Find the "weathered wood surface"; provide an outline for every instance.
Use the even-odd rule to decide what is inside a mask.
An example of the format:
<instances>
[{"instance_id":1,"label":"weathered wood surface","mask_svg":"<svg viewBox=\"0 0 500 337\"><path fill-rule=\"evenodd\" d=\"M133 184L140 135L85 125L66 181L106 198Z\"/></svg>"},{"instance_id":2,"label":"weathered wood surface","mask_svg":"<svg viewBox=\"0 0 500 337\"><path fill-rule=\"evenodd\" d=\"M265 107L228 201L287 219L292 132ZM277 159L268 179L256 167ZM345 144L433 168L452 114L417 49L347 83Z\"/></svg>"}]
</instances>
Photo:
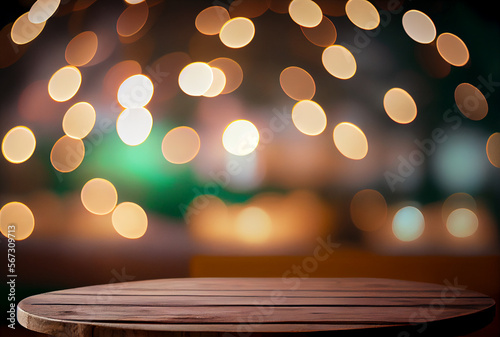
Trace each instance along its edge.
<instances>
[{"instance_id":1,"label":"weathered wood surface","mask_svg":"<svg viewBox=\"0 0 500 337\"><path fill-rule=\"evenodd\" d=\"M458 284L447 282L442 285L398 280L357 278L191 278L187 279L170 279L117 283L57 291L29 297L18 304L18 320L25 328L55 336L114 336L208 336L239 337L300 334L321 335L326 333L330 336L341 335L379 334L400 336L447 335L461 334L481 328L492 320L495 310L495 302L490 297L467 289Z\"/></svg>"}]
</instances>

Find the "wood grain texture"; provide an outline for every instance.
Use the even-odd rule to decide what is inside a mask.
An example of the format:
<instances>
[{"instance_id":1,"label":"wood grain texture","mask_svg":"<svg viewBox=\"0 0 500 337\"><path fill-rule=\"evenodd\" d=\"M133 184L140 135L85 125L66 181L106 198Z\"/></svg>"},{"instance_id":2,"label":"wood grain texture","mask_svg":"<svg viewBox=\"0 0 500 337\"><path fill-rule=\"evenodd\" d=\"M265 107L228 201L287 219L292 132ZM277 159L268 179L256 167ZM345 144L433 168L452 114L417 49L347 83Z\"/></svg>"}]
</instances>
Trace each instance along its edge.
<instances>
[{"instance_id":1,"label":"wood grain texture","mask_svg":"<svg viewBox=\"0 0 500 337\"><path fill-rule=\"evenodd\" d=\"M481 328L492 320L495 310L495 301L488 296L472 291L452 282L446 282L442 285L398 280L359 278L191 278L187 279L170 279L116 283L57 291L29 297L18 304L18 320L25 328L55 336L115 336L194 336L242 337L301 334L314 335L371 335L381 333L398 336L448 335L461 334Z\"/></svg>"}]
</instances>

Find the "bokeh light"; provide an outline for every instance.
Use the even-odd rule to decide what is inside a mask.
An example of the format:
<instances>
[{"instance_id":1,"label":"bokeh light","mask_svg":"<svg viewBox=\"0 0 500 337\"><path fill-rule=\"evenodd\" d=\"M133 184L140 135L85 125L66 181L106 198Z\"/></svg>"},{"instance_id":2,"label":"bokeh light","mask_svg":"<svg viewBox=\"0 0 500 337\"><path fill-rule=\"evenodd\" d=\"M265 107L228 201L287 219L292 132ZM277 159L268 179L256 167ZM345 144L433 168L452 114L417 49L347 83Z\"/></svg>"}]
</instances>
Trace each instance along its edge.
<instances>
[{"instance_id":1,"label":"bokeh light","mask_svg":"<svg viewBox=\"0 0 500 337\"><path fill-rule=\"evenodd\" d=\"M498 133L493 133L488 139L486 147L486 151L488 159L493 166L500 168L500 133L496 132Z\"/></svg>"},{"instance_id":2,"label":"bokeh light","mask_svg":"<svg viewBox=\"0 0 500 337\"><path fill-rule=\"evenodd\" d=\"M66 61L71 65L77 66L82 66L88 64L92 60L95 55L97 51L98 45L98 40L97 36L94 32L90 31L86 31L79 34L72 39L68 44L66 48L65 55Z\"/></svg>"},{"instance_id":3,"label":"bokeh light","mask_svg":"<svg viewBox=\"0 0 500 337\"><path fill-rule=\"evenodd\" d=\"M152 97L154 92L154 87L152 81L146 76L142 74L137 74L127 78L120 86L117 93L117 98L119 103L125 108L138 108L143 107L148 104Z\"/></svg>"},{"instance_id":4,"label":"bokeh light","mask_svg":"<svg viewBox=\"0 0 500 337\"><path fill-rule=\"evenodd\" d=\"M125 37L129 37L139 32L143 28L147 21L149 16L149 6L145 1L131 6L129 6L125 9L118 18L116 27L118 35Z\"/></svg>"},{"instance_id":5,"label":"bokeh light","mask_svg":"<svg viewBox=\"0 0 500 337\"><path fill-rule=\"evenodd\" d=\"M188 162L195 158L200 149L200 139L198 134L193 128L182 126L173 129L168 132L163 139L162 144L162 153L166 160L175 164L183 164Z\"/></svg>"},{"instance_id":6,"label":"bokeh light","mask_svg":"<svg viewBox=\"0 0 500 337\"><path fill-rule=\"evenodd\" d=\"M455 101L457 106L464 116L472 120L477 121L483 119L487 115L488 111L488 104L486 99L479 89L472 85L468 83L460 83L456 88L454 93Z\"/></svg>"},{"instance_id":7,"label":"bokeh light","mask_svg":"<svg viewBox=\"0 0 500 337\"><path fill-rule=\"evenodd\" d=\"M408 10L403 16L402 23L405 31L409 37L415 41L420 43L425 44L431 43L435 39L436 35L436 29L434 24L432 20L424 13L420 11L416 10Z\"/></svg>"},{"instance_id":8,"label":"bokeh light","mask_svg":"<svg viewBox=\"0 0 500 337\"><path fill-rule=\"evenodd\" d=\"M213 80L211 85L209 88L202 96L209 97L214 97L220 94L221 94L224 89L226 82L226 78L224 72L220 69L215 67L211 67L213 74Z\"/></svg>"},{"instance_id":9,"label":"bokeh light","mask_svg":"<svg viewBox=\"0 0 500 337\"><path fill-rule=\"evenodd\" d=\"M449 33L443 33L438 36L437 41L437 48L440 55L449 63L454 66L463 66L468 63L469 57L469 52L467 47L463 41L457 36L453 34Z\"/></svg>"},{"instance_id":10,"label":"bokeh light","mask_svg":"<svg viewBox=\"0 0 500 337\"><path fill-rule=\"evenodd\" d=\"M365 135L361 129L355 125L351 123L347 122L342 122L336 126L333 132L333 138L335 145L340 152L346 157L350 159L357 160L363 159L366 155L368 151L368 142Z\"/></svg>"},{"instance_id":11,"label":"bokeh light","mask_svg":"<svg viewBox=\"0 0 500 337\"><path fill-rule=\"evenodd\" d=\"M459 193L454 193L446 198L447 199L443 202L442 209L442 218L443 222L446 222L450 214L455 210L461 208L465 208L474 211L477 209L477 204L474 198L468 193L458 192Z\"/></svg>"},{"instance_id":12,"label":"bokeh light","mask_svg":"<svg viewBox=\"0 0 500 337\"><path fill-rule=\"evenodd\" d=\"M233 48L241 48L249 44L252 40L255 34L255 28L253 23L250 19L242 17L237 17L227 21L222 27L219 34L220 39L222 43L228 47Z\"/></svg>"},{"instance_id":13,"label":"bokeh light","mask_svg":"<svg viewBox=\"0 0 500 337\"><path fill-rule=\"evenodd\" d=\"M0 210L0 228L1 232L5 237L14 239L17 241L23 240L29 237L33 232L35 224L35 220L32 211L25 204L18 202L11 202L4 205Z\"/></svg>"},{"instance_id":14,"label":"bokeh light","mask_svg":"<svg viewBox=\"0 0 500 337\"><path fill-rule=\"evenodd\" d=\"M96 119L96 113L92 105L86 102L78 102L69 108L65 114L62 122L63 132L70 137L78 139L82 139L88 135L91 131L94 126Z\"/></svg>"},{"instance_id":15,"label":"bokeh light","mask_svg":"<svg viewBox=\"0 0 500 337\"><path fill-rule=\"evenodd\" d=\"M292 120L297 129L301 132L307 135L314 136L321 134L325 129L327 124L327 120L325 112L319 104L313 101L309 100L302 100L295 104L292 110Z\"/></svg>"},{"instance_id":16,"label":"bokeh light","mask_svg":"<svg viewBox=\"0 0 500 337\"><path fill-rule=\"evenodd\" d=\"M315 45L322 47L327 47L332 45L335 43L337 36L337 31L335 26L331 20L324 15L322 21L317 26L309 28L307 27L301 26L301 29L304 35L309 41Z\"/></svg>"},{"instance_id":17,"label":"bokeh light","mask_svg":"<svg viewBox=\"0 0 500 337\"><path fill-rule=\"evenodd\" d=\"M244 156L253 152L258 146L260 137L258 130L254 124L247 120L236 120L229 124L224 131L222 141L224 148L230 153L239 156Z\"/></svg>"},{"instance_id":18,"label":"bokeh light","mask_svg":"<svg viewBox=\"0 0 500 337\"><path fill-rule=\"evenodd\" d=\"M130 108L126 109L118 116L116 124L116 129L119 137L124 143L130 146L136 146L142 144L148 137L151 131L153 124L153 119L151 113L145 108L141 107L139 108Z\"/></svg>"},{"instance_id":19,"label":"bokeh light","mask_svg":"<svg viewBox=\"0 0 500 337\"><path fill-rule=\"evenodd\" d=\"M191 96L200 96L207 92L211 86L213 81L213 73L211 67L207 63L201 62L193 62L188 65L182 69L179 75L178 82L180 87L182 91Z\"/></svg>"},{"instance_id":20,"label":"bokeh light","mask_svg":"<svg viewBox=\"0 0 500 337\"><path fill-rule=\"evenodd\" d=\"M130 202L123 202L116 206L112 214L112 224L117 233L126 238L131 239L136 239L142 237L146 232L148 225L148 220L146 212L137 204Z\"/></svg>"},{"instance_id":21,"label":"bokeh light","mask_svg":"<svg viewBox=\"0 0 500 337\"><path fill-rule=\"evenodd\" d=\"M195 20L195 25L199 32L206 35L214 35L219 34L222 27L230 18L229 11L228 13L227 9L221 6L212 6L205 9L198 14Z\"/></svg>"},{"instance_id":22,"label":"bokeh light","mask_svg":"<svg viewBox=\"0 0 500 337\"><path fill-rule=\"evenodd\" d=\"M381 193L372 189L364 189L356 193L352 199L350 205L350 214L354 225L361 230L366 231L374 231L382 227L386 223L387 215L387 204L385 199Z\"/></svg>"},{"instance_id":23,"label":"bokeh light","mask_svg":"<svg viewBox=\"0 0 500 337\"><path fill-rule=\"evenodd\" d=\"M252 244L264 243L270 236L272 232L272 222L268 213L259 207L251 206L241 210L236 219L236 232L239 238L243 241Z\"/></svg>"},{"instance_id":24,"label":"bokeh light","mask_svg":"<svg viewBox=\"0 0 500 337\"><path fill-rule=\"evenodd\" d=\"M323 65L328 72L335 77L342 79L348 79L352 77L356 72L357 67L355 58L349 50L343 46L339 45L334 45L326 48L323 52L322 57L322 61Z\"/></svg>"},{"instance_id":25,"label":"bokeh light","mask_svg":"<svg viewBox=\"0 0 500 337\"><path fill-rule=\"evenodd\" d=\"M446 227L450 234L458 238L463 238L468 237L472 235L477 231L479 223L478 219L476 215L472 210L465 208L459 208L450 213L447 219L446 223Z\"/></svg>"},{"instance_id":26,"label":"bokeh light","mask_svg":"<svg viewBox=\"0 0 500 337\"><path fill-rule=\"evenodd\" d=\"M35 136L32 131L28 128L24 126L18 126L9 130L4 137L2 141L2 153L6 160L12 163L18 164L24 162L30 158L34 152L36 147L36 140Z\"/></svg>"},{"instance_id":27,"label":"bokeh light","mask_svg":"<svg viewBox=\"0 0 500 337\"><path fill-rule=\"evenodd\" d=\"M290 16L294 22L301 26L308 27L314 27L320 24L323 18L323 14L321 9L314 1L310 0L294 0L290 2L288 10Z\"/></svg>"},{"instance_id":28,"label":"bokeh light","mask_svg":"<svg viewBox=\"0 0 500 337\"><path fill-rule=\"evenodd\" d=\"M291 98L298 101L303 100L309 100L313 98L316 92L316 88L315 81L309 73L303 69L295 66L285 68L280 75L280 83L281 87L285 93L287 95Z\"/></svg>"},{"instance_id":29,"label":"bokeh light","mask_svg":"<svg viewBox=\"0 0 500 337\"><path fill-rule=\"evenodd\" d=\"M103 94L107 97L116 97L119 88L124 81L128 78L134 75L138 74L142 72L142 67L137 61L133 60L124 60L113 65L106 73L103 80Z\"/></svg>"},{"instance_id":30,"label":"bokeh light","mask_svg":"<svg viewBox=\"0 0 500 337\"><path fill-rule=\"evenodd\" d=\"M31 7L28 16L29 19L32 23L37 24L42 23L48 20L55 12L58 8L60 4L60 0L37 0Z\"/></svg>"},{"instance_id":31,"label":"bokeh light","mask_svg":"<svg viewBox=\"0 0 500 337\"><path fill-rule=\"evenodd\" d=\"M425 224L424 217L420 210L415 207L411 206L406 206L397 211L393 219L392 225L392 229L395 236L400 240L406 242L413 241L419 238L422 234L424 230Z\"/></svg>"},{"instance_id":32,"label":"bokeh light","mask_svg":"<svg viewBox=\"0 0 500 337\"><path fill-rule=\"evenodd\" d=\"M412 122L416 118L417 112L417 107L413 99L410 94L403 89L399 88L391 88L385 95L383 101L384 108L388 116L393 120L398 123L402 124L406 124Z\"/></svg>"},{"instance_id":33,"label":"bokeh light","mask_svg":"<svg viewBox=\"0 0 500 337\"><path fill-rule=\"evenodd\" d=\"M19 17L14 23L11 30L11 38L13 42L19 45L27 44L33 40L41 33L45 26L45 21L41 23L33 23L28 19L29 11Z\"/></svg>"},{"instance_id":34,"label":"bokeh light","mask_svg":"<svg viewBox=\"0 0 500 337\"><path fill-rule=\"evenodd\" d=\"M364 0L349 0L345 6L345 10L348 17L351 22L358 27L362 29L369 30L375 29L379 25L380 21L380 16L375 6L368 1Z\"/></svg>"},{"instance_id":35,"label":"bokeh light","mask_svg":"<svg viewBox=\"0 0 500 337\"><path fill-rule=\"evenodd\" d=\"M97 215L104 215L113 211L117 203L118 195L115 186L110 181L100 178L95 178L88 181L83 187L81 191L81 200L84 207L90 212Z\"/></svg>"},{"instance_id":36,"label":"bokeh light","mask_svg":"<svg viewBox=\"0 0 500 337\"><path fill-rule=\"evenodd\" d=\"M76 139L65 135L56 142L52 148L50 155L50 159L53 166L56 170L60 172L67 173L75 170L82 162L84 158L85 154L85 147L83 141L80 139Z\"/></svg>"},{"instance_id":37,"label":"bokeh light","mask_svg":"<svg viewBox=\"0 0 500 337\"><path fill-rule=\"evenodd\" d=\"M218 68L222 70L225 76L226 81L225 86L221 93L222 94L227 94L232 92L239 87L243 80L243 73L242 69L239 64L235 61L229 58L221 57L222 58L217 58L207 63L209 66Z\"/></svg>"},{"instance_id":38,"label":"bokeh light","mask_svg":"<svg viewBox=\"0 0 500 337\"><path fill-rule=\"evenodd\" d=\"M55 101L59 102L63 102L68 100L72 98L78 91L80 87L82 81L82 77L80 72L77 67L71 66L66 66L56 71L52 76L49 81L48 87L48 91L51 98Z\"/></svg>"}]
</instances>

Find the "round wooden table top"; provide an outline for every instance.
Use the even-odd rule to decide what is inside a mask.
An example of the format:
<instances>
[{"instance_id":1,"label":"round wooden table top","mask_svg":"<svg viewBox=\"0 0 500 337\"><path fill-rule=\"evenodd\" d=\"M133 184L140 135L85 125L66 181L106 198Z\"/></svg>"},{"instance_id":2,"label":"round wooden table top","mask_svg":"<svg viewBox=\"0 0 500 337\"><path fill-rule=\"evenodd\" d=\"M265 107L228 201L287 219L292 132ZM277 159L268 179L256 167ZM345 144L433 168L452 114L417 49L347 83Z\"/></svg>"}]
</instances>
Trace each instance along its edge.
<instances>
[{"instance_id":1,"label":"round wooden table top","mask_svg":"<svg viewBox=\"0 0 500 337\"><path fill-rule=\"evenodd\" d=\"M289 278L187 278L140 281L92 286L45 293L24 299L18 304L18 319L21 325L32 330L55 336L199 336L248 337L252 335L316 335L328 333L328 336L347 335L421 336L435 334L440 336L462 334L479 329L492 321L495 311L495 301L490 297L467 289L455 280L444 280L443 284L433 284L398 280L363 278Z\"/></svg>"}]
</instances>

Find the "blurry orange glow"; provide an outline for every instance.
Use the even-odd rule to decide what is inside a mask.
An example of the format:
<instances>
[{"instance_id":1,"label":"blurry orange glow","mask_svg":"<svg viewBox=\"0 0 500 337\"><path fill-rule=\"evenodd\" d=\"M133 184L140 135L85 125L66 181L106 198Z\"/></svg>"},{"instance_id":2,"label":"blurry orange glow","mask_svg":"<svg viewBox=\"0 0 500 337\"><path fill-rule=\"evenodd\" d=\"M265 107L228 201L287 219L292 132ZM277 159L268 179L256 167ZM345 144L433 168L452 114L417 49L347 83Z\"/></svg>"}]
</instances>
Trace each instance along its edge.
<instances>
[{"instance_id":1,"label":"blurry orange glow","mask_svg":"<svg viewBox=\"0 0 500 337\"><path fill-rule=\"evenodd\" d=\"M154 91L154 87L152 81L146 76L141 74L137 74L127 78L120 86L117 93L117 99L122 107L127 108L138 108L143 107L149 103L153 95Z\"/></svg>"},{"instance_id":2,"label":"blurry orange glow","mask_svg":"<svg viewBox=\"0 0 500 337\"><path fill-rule=\"evenodd\" d=\"M385 198L378 191L370 189L364 189L355 194L351 201L350 208L351 219L356 227L364 231L374 231L380 228L385 224L387 216L387 204Z\"/></svg>"},{"instance_id":3,"label":"blurry orange glow","mask_svg":"<svg viewBox=\"0 0 500 337\"><path fill-rule=\"evenodd\" d=\"M142 237L146 232L148 224L148 220L146 212L137 204L130 202L124 202L117 205L112 214L112 223L117 233L126 238L131 239L136 239Z\"/></svg>"},{"instance_id":4,"label":"blurry orange glow","mask_svg":"<svg viewBox=\"0 0 500 337\"><path fill-rule=\"evenodd\" d=\"M11 38L13 42L20 45L28 43L35 39L39 35L43 29L45 25L45 21L41 23L33 23L29 20L28 16L29 12L27 12L19 17L14 23L12 27L11 34Z\"/></svg>"},{"instance_id":5,"label":"blurry orange glow","mask_svg":"<svg viewBox=\"0 0 500 337\"><path fill-rule=\"evenodd\" d=\"M97 36L94 32L90 31L86 31L79 34L72 39L68 44L66 48L65 55L66 61L70 64L76 66L82 66L90 62L95 55L97 50L98 44L98 40Z\"/></svg>"},{"instance_id":6,"label":"blurry orange glow","mask_svg":"<svg viewBox=\"0 0 500 337\"><path fill-rule=\"evenodd\" d=\"M23 240L30 236L34 229L35 221L33 214L27 206L19 202L11 202L4 205L0 210L0 228L1 232L5 237L15 239L16 241Z\"/></svg>"},{"instance_id":7,"label":"blurry orange glow","mask_svg":"<svg viewBox=\"0 0 500 337\"><path fill-rule=\"evenodd\" d=\"M70 172L74 170L80 165L84 158L85 152L85 147L83 141L79 139L72 138L66 135L65 135L56 142L52 148L50 155L50 159L53 166L56 170L65 173Z\"/></svg>"},{"instance_id":8,"label":"blurry orange glow","mask_svg":"<svg viewBox=\"0 0 500 337\"><path fill-rule=\"evenodd\" d=\"M218 68L222 70L224 74L226 79L226 83L224 88L220 94L227 94L232 92L238 88L242 82L243 78L243 72L239 64L235 61L231 59L222 57L223 58L218 58L213 60L208 63L209 66Z\"/></svg>"},{"instance_id":9,"label":"blurry orange glow","mask_svg":"<svg viewBox=\"0 0 500 337\"><path fill-rule=\"evenodd\" d=\"M212 69L207 63L201 62L194 62L189 64L183 68L179 75L178 82L180 87L182 91L191 96L200 96L204 94L211 87L213 80L213 74Z\"/></svg>"},{"instance_id":10,"label":"blurry orange glow","mask_svg":"<svg viewBox=\"0 0 500 337\"><path fill-rule=\"evenodd\" d=\"M63 102L68 100L72 98L78 91L80 87L82 81L82 77L80 72L77 67L71 66L66 66L61 68L53 74L49 81L48 90L50 97L54 100L58 102Z\"/></svg>"},{"instance_id":11,"label":"blurry orange glow","mask_svg":"<svg viewBox=\"0 0 500 337\"><path fill-rule=\"evenodd\" d=\"M445 198L447 199L443 202L442 209L442 218L445 223L450 215L454 210L461 208L466 208L472 210L476 210L477 207L475 199L470 195L466 193L455 193Z\"/></svg>"},{"instance_id":12,"label":"blurry orange glow","mask_svg":"<svg viewBox=\"0 0 500 337\"><path fill-rule=\"evenodd\" d=\"M203 94L203 96L208 97L214 97L220 94L224 89L226 83L226 79L225 75L221 69L215 67L211 67L213 74L213 80L211 85L207 91Z\"/></svg>"},{"instance_id":13,"label":"blurry orange glow","mask_svg":"<svg viewBox=\"0 0 500 337\"><path fill-rule=\"evenodd\" d=\"M447 218L446 225L447 230L454 236L460 238L464 238L473 235L477 231L479 223L476 214L472 210L464 208L459 208L450 213L449 217Z\"/></svg>"},{"instance_id":14,"label":"blurry orange glow","mask_svg":"<svg viewBox=\"0 0 500 337\"><path fill-rule=\"evenodd\" d=\"M346 3L345 10L347 15L349 19L352 23L360 28L367 30L371 30L376 28L380 22L380 16L375 6L368 1L364 0L350 0Z\"/></svg>"},{"instance_id":15,"label":"blurry orange glow","mask_svg":"<svg viewBox=\"0 0 500 337\"><path fill-rule=\"evenodd\" d=\"M70 107L65 114L63 119L62 126L65 133L70 137L78 139L82 139L88 135L94 126L96 118L96 114L94 109L92 105L86 102L79 102Z\"/></svg>"},{"instance_id":16,"label":"blurry orange glow","mask_svg":"<svg viewBox=\"0 0 500 337\"><path fill-rule=\"evenodd\" d=\"M146 0L125 0L126 3L133 5L138 4L145 1Z\"/></svg>"},{"instance_id":17,"label":"blurry orange glow","mask_svg":"<svg viewBox=\"0 0 500 337\"><path fill-rule=\"evenodd\" d=\"M418 209L412 206L406 206L397 211L393 219L392 226L393 232L396 237L400 240L406 242L413 241L419 238L423 233L425 225L425 221L422 212Z\"/></svg>"},{"instance_id":18,"label":"blurry orange glow","mask_svg":"<svg viewBox=\"0 0 500 337\"><path fill-rule=\"evenodd\" d=\"M180 90L178 80L179 75L182 69L191 62L191 58L187 53L181 52L172 52L174 53L169 53L162 56L156 60L151 64L151 68L160 71L162 75L160 79L155 82L155 94L151 101L154 103L158 103L166 101L177 95Z\"/></svg>"},{"instance_id":19,"label":"blurry orange glow","mask_svg":"<svg viewBox=\"0 0 500 337\"><path fill-rule=\"evenodd\" d=\"M185 126L181 126L173 129L168 132L163 139L162 144L162 153L166 160L175 164L183 164L189 162L198 154L200 147L200 139L197 132L193 129Z\"/></svg>"},{"instance_id":20,"label":"blurry orange glow","mask_svg":"<svg viewBox=\"0 0 500 337\"><path fill-rule=\"evenodd\" d=\"M265 211L258 207L251 206L240 211L236 219L236 233L241 240L252 244L256 244L264 242L268 239L272 231L272 224L270 216Z\"/></svg>"},{"instance_id":21,"label":"blurry orange glow","mask_svg":"<svg viewBox=\"0 0 500 337\"><path fill-rule=\"evenodd\" d=\"M0 69L8 67L13 64L20 59L27 49L29 45L16 45L16 48L12 48L12 44L13 42L11 36L12 27L13 23L9 23L3 27L0 31L0 50L3 50L0 54Z\"/></svg>"},{"instance_id":22,"label":"blurry orange glow","mask_svg":"<svg viewBox=\"0 0 500 337\"><path fill-rule=\"evenodd\" d=\"M126 109L118 116L116 124L116 130L121 140L126 144L130 146L137 146L144 142L148 137L151 131L153 124L153 119L151 113L145 108L141 107L139 108L130 108Z\"/></svg>"},{"instance_id":23,"label":"blurry orange glow","mask_svg":"<svg viewBox=\"0 0 500 337\"><path fill-rule=\"evenodd\" d=\"M321 9L314 1L310 0L294 0L290 2L288 10L290 16L294 22L301 26L308 27L310 28L319 25L323 18L323 14Z\"/></svg>"},{"instance_id":24,"label":"blurry orange glow","mask_svg":"<svg viewBox=\"0 0 500 337\"><path fill-rule=\"evenodd\" d=\"M81 191L81 199L82 203L87 210L93 214L102 215L110 213L115 207L117 203L118 197L116 189L112 183L107 180L100 178L95 178L88 181L83 187Z\"/></svg>"},{"instance_id":25,"label":"blurry orange glow","mask_svg":"<svg viewBox=\"0 0 500 337\"><path fill-rule=\"evenodd\" d=\"M230 18L228 11L224 7L218 6L212 6L205 9L198 14L195 20L195 25L199 32L206 35L214 35L219 34L222 27Z\"/></svg>"},{"instance_id":26,"label":"blurry orange glow","mask_svg":"<svg viewBox=\"0 0 500 337\"><path fill-rule=\"evenodd\" d=\"M58 8L60 4L60 0L37 0L30 9L28 17L31 22L36 24L44 22L48 20L55 12Z\"/></svg>"},{"instance_id":27,"label":"blurry orange glow","mask_svg":"<svg viewBox=\"0 0 500 337\"><path fill-rule=\"evenodd\" d=\"M490 163L496 167L500 168L500 133L496 133L492 134L489 138L487 142L486 148L486 152Z\"/></svg>"},{"instance_id":28,"label":"blurry orange glow","mask_svg":"<svg viewBox=\"0 0 500 337\"><path fill-rule=\"evenodd\" d=\"M339 45L335 45L328 47L323 51L322 58L322 62L326 70L332 75L338 78L343 79L348 79L354 76L357 67L355 59L351 52L343 46Z\"/></svg>"},{"instance_id":29,"label":"blurry orange glow","mask_svg":"<svg viewBox=\"0 0 500 337\"><path fill-rule=\"evenodd\" d=\"M402 124L406 124L412 122L415 118L417 114L417 107L412 97L404 90L400 88L391 88L385 95L383 100L383 104L386 112L389 117L396 122Z\"/></svg>"},{"instance_id":30,"label":"blurry orange glow","mask_svg":"<svg viewBox=\"0 0 500 337\"><path fill-rule=\"evenodd\" d=\"M464 116L472 120L477 121L483 119L487 115L488 111L488 104L485 97L476 87L468 83L462 83L457 86L454 93L455 101L457 106Z\"/></svg>"},{"instance_id":31,"label":"blurry orange glow","mask_svg":"<svg viewBox=\"0 0 500 337\"><path fill-rule=\"evenodd\" d=\"M452 65L457 66L464 66L468 62L469 58L469 52L467 47L461 39L455 35L450 33L443 33L438 36L437 41L437 48L439 53L446 61Z\"/></svg>"},{"instance_id":32,"label":"blurry orange glow","mask_svg":"<svg viewBox=\"0 0 500 337\"><path fill-rule=\"evenodd\" d=\"M313 101L309 100L302 100L295 104L292 110L292 120L297 129L301 132L307 135L313 136L318 135L323 132L326 127L327 121L326 115L324 111L321 106L317 103Z\"/></svg>"},{"instance_id":33,"label":"blurry orange glow","mask_svg":"<svg viewBox=\"0 0 500 337\"><path fill-rule=\"evenodd\" d=\"M189 225L190 231L194 238L200 241L215 242L233 239L229 229L228 214L228 209L225 203L220 199L213 195L205 194L207 195L200 195L194 198L189 205L184 217L187 224Z\"/></svg>"},{"instance_id":34,"label":"blurry orange glow","mask_svg":"<svg viewBox=\"0 0 500 337\"><path fill-rule=\"evenodd\" d=\"M366 155L368 151L368 143L365 135L361 129L355 125L351 123L346 122L342 122L335 127L333 134L333 139L336 146L339 151L346 157L354 160L358 160L363 159Z\"/></svg>"},{"instance_id":35,"label":"blurry orange glow","mask_svg":"<svg viewBox=\"0 0 500 337\"><path fill-rule=\"evenodd\" d=\"M92 5L96 0L76 0L73 6L73 11L80 11L86 9Z\"/></svg>"},{"instance_id":36,"label":"blurry orange glow","mask_svg":"<svg viewBox=\"0 0 500 337\"><path fill-rule=\"evenodd\" d=\"M36 139L32 131L28 128L24 126L17 126L8 131L4 137L2 143L2 153L5 158L10 162L16 164L24 162L30 158L34 152L36 145Z\"/></svg>"},{"instance_id":37,"label":"blurry orange glow","mask_svg":"<svg viewBox=\"0 0 500 337\"><path fill-rule=\"evenodd\" d=\"M240 156L248 155L256 149L259 143L259 133L254 124L246 120L236 120L229 124L224 131L222 139L223 146L229 153Z\"/></svg>"},{"instance_id":38,"label":"blurry orange glow","mask_svg":"<svg viewBox=\"0 0 500 337\"><path fill-rule=\"evenodd\" d=\"M220 39L222 43L228 47L233 48L240 48L245 46L251 42L254 36L255 32L255 28L253 23L250 19L242 17L237 17L227 21L222 27L219 34Z\"/></svg>"},{"instance_id":39,"label":"blurry orange glow","mask_svg":"<svg viewBox=\"0 0 500 337\"><path fill-rule=\"evenodd\" d=\"M322 20L319 25L311 28L301 26L301 29L305 37L312 43L318 46L323 47L327 47L332 45L335 43L337 36L337 32L336 28L332 22L327 16L323 16Z\"/></svg>"},{"instance_id":40,"label":"blurry orange glow","mask_svg":"<svg viewBox=\"0 0 500 337\"><path fill-rule=\"evenodd\" d=\"M309 73L303 69L295 66L291 66L283 70L280 75L280 83L281 87L285 93L291 98L298 101L303 100L308 100L312 99L315 93L316 89L315 81Z\"/></svg>"},{"instance_id":41,"label":"blurry orange glow","mask_svg":"<svg viewBox=\"0 0 500 337\"><path fill-rule=\"evenodd\" d=\"M135 5L129 6L122 12L117 21L117 32L120 36L125 37L129 37L139 32L143 28L147 21L149 14L149 7L145 1Z\"/></svg>"},{"instance_id":42,"label":"blurry orange glow","mask_svg":"<svg viewBox=\"0 0 500 337\"><path fill-rule=\"evenodd\" d=\"M432 20L424 13L420 11L416 10L408 10L403 16L402 22L404 30L410 38L417 42L425 44L432 42L436 36L436 29L434 24Z\"/></svg>"},{"instance_id":43,"label":"blurry orange glow","mask_svg":"<svg viewBox=\"0 0 500 337\"><path fill-rule=\"evenodd\" d=\"M244 0L242 1L233 1L229 7L229 11L233 17L239 17L254 18L259 16L265 13L269 7L269 0Z\"/></svg>"},{"instance_id":44,"label":"blurry orange glow","mask_svg":"<svg viewBox=\"0 0 500 337\"><path fill-rule=\"evenodd\" d=\"M111 67L107 72L103 80L103 89L105 90L105 94L109 96L115 96L121 84L128 78L134 75L142 72L142 68L138 62L134 60L126 60L118 63Z\"/></svg>"}]
</instances>

